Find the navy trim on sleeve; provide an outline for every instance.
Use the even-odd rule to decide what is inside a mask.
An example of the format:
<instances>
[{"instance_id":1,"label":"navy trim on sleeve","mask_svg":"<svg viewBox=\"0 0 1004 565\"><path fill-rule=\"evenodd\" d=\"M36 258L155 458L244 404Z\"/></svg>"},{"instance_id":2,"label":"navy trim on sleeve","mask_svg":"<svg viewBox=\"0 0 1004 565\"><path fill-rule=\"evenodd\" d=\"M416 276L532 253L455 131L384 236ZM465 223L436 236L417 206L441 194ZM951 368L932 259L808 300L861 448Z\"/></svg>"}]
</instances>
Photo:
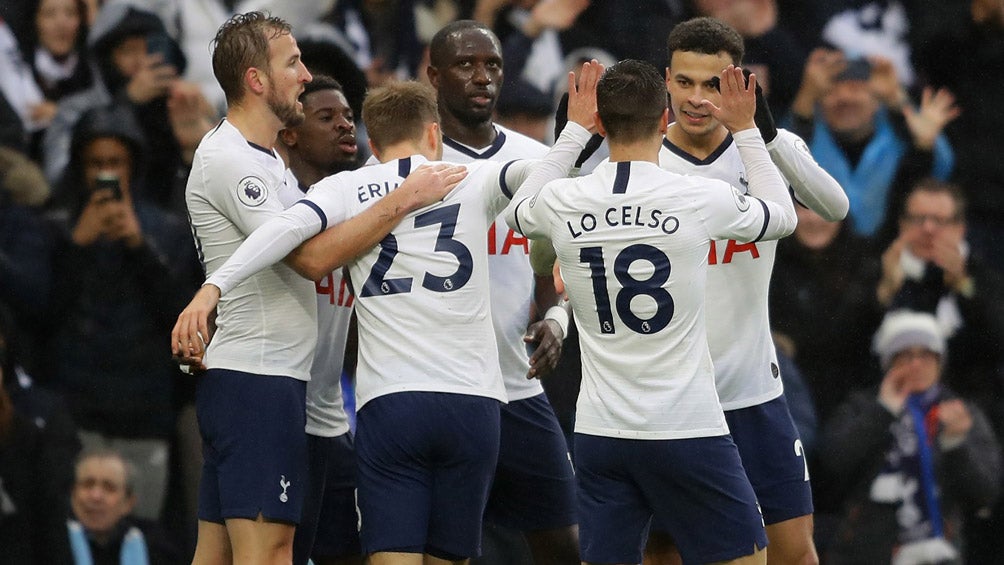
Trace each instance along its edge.
<instances>
[{"instance_id":1,"label":"navy trim on sleeve","mask_svg":"<svg viewBox=\"0 0 1004 565\"><path fill-rule=\"evenodd\" d=\"M406 157L398 161L398 176L405 178L409 175L412 169L412 164L411 157Z\"/></svg>"},{"instance_id":2,"label":"navy trim on sleeve","mask_svg":"<svg viewBox=\"0 0 1004 565\"><path fill-rule=\"evenodd\" d=\"M315 212L319 217L321 221L321 227L320 231L324 231L327 226L327 219L325 214L321 208L317 204L312 201L305 199L301 199L294 204L305 204Z\"/></svg>"},{"instance_id":3,"label":"navy trim on sleeve","mask_svg":"<svg viewBox=\"0 0 1004 565\"><path fill-rule=\"evenodd\" d=\"M766 203L760 199L756 199L761 205L763 209L764 213L764 223L760 233L753 241L753 243L759 242L766 232L770 219L770 214L769 209Z\"/></svg>"},{"instance_id":4,"label":"navy trim on sleeve","mask_svg":"<svg viewBox=\"0 0 1004 565\"><path fill-rule=\"evenodd\" d=\"M631 167L631 161L623 161L616 164L616 171L613 186L613 194L623 194L626 192L629 180Z\"/></svg>"},{"instance_id":5,"label":"navy trim on sleeve","mask_svg":"<svg viewBox=\"0 0 1004 565\"><path fill-rule=\"evenodd\" d=\"M506 163L501 169L499 176L499 184L503 193L507 198L511 200L513 196L513 194L506 181L506 175L508 168L517 161L513 160Z\"/></svg>"},{"instance_id":6,"label":"navy trim on sleeve","mask_svg":"<svg viewBox=\"0 0 1004 565\"><path fill-rule=\"evenodd\" d=\"M520 223L519 218L519 208L529 199L525 198L517 203L513 216L516 224L516 231L525 237L525 234Z\"/></svg>"}]
</instances>

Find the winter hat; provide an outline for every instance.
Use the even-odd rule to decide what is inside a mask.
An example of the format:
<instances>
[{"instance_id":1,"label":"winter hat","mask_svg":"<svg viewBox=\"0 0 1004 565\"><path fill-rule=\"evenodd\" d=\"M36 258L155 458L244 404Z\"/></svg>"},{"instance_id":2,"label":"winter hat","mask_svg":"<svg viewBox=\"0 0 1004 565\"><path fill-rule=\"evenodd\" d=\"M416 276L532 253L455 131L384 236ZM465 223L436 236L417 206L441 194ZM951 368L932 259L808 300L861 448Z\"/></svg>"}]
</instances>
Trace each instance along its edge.
<instances>
[{"instance_id":1,"label":"winter hat","mask_svg":"<svg viewBox=\"0 0 1004 565\"><path fill-rule=\"evenodd\" d=\"M873 350L879 357L883 370L888 369L894 356L907 349L915 347L922 347L943 357L946 349L946 341L935 317L931 313L906 310L898 310L887 313L874 337L873 344Z\"/></svg>"}]
</instances>

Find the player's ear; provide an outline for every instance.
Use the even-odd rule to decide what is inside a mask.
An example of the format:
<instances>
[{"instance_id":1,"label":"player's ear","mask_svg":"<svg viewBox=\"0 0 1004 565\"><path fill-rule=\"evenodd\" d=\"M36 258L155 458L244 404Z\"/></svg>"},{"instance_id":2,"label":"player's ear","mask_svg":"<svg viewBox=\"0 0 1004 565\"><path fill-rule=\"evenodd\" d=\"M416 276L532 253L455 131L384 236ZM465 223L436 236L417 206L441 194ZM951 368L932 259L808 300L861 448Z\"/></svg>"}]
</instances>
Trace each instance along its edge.
<instances>
[{"instance_id":1,"label":"player's ear","mask_svg":"<svg viewBox=\"0 0 1004 565\"><path fill-rule=\"evenodd\" d=\"M605 128L603 124L598 111L594 113L594 119L596 124L597 132L600 136L607 137L607 133Z\"/></svg>"},{"instance_id":2,"label":"player's ear","mask_svg":"<svg viewBox=\"0 0 1004 565\"><path fill-rule=\"evenodd\" d=\"M429 81L431 85L434 89L438 89L438 84L439 74L438 69L430 64L426 69L426 74Z\"/></svg>"},{"instance_id":3,"label":"player's ear","mask_svg":"<svg viewBox=\"0 0 1004 565\"><path fill-rule=\"evenodd\" d=\"M250 67L245 71L244 78L245 84L249 91L259 95L265 92L265 80L264 73L260 70L254 67Z\"/></svg>"},{"instance_id":4,"label":"player's ear","mask_svg":"<svg viewBox=\"0 0 1004 565\"><path fill-rule=\"evenodd\" d=\"M660 119L659 131L661 135L665 135L668 129L669 119L669 109L667 106L664 110Z\"/></svg>"},{"instance_id":5,"label":"player's ear","mask_svg":"<svg viewBox=\"0 0 1004 565\"><path fill-rule=\"evenodd\" d=\"M372 154L377 160L382 162L380 158L380 152L371 137L367 141L369 147Z\"/></svg>"},{"instance_id":6,"label":"player's ear","mask_svg":"<svg viewBox=\"0 0 1004 565\"><path fill-rule=\"evenodd\" d=\"M297 135L295 131L290 128L285 128L279 131L279 140L287 147L295 147L297 140Z\"/></svg>"},{"instance_id":7,"label":"player's ear","mask_svg":"<svg viewBox=\"0 0 1004 565\"><path fill-rule=\"evenodd\" d=\"M427 147L431 149L438 149L441 142L441 133L439 125L437 122L429 122L426 127L425 142Z\"/></svg>"}]
</instances>

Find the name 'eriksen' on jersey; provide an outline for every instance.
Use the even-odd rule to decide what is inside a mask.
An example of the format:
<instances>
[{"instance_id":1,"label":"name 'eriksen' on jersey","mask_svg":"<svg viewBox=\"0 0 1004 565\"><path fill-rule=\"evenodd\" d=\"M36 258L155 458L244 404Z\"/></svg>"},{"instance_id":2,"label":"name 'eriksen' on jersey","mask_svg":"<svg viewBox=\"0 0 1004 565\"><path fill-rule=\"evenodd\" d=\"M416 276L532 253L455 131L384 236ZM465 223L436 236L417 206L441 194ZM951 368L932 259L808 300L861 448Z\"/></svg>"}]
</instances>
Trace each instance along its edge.
<instances>
[{"instance_id":1,"label":"name 'eriksen' on jersey","mask_svg":"<svg viewBox=\"0 0 1004 565\"><path fill-rule=\"evenodd\" d=\"M370 183L357 187L357 192L358 202L363 203L374 198L384 197L400 185L396 182L385 181L382 183Z\"/></svg>"},{"instance_id":2,"label":"name 'eriksen' on jersey","mask_svg":"<svg viewBox=\"0 0 1004 565\"><path fill-rule=\"evenodd\" d=\"M663 211L655 209L644 211L641 206L623 206L609 208L599 217L608 227L644 227L652 229L661 229L666 235L671 235L679 229L680 223L677 217L671 215L665 216ZM565 221L568 229L573 239L596 229L598 224L597 215L586 213L579 218L577 225L573 225L573 221Z\"/></svg>"}]
</instances>

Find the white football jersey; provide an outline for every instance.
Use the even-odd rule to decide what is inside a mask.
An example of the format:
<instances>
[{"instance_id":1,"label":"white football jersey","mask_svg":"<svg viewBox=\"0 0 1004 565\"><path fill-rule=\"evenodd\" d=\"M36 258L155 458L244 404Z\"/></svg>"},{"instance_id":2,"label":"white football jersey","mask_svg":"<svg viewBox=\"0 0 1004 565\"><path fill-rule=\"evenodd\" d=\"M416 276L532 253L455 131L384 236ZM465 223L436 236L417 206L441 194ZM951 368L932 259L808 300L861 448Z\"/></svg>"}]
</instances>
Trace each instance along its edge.
<instances>
[{"instance_id":1,"label":"white football jersey","mask_svg":"<svg viewBox=\"0 0 1004 565\"><path fill-rule=\"evenodd\" d=\"M760 404L780 396L783 392L776 355L770 332L768 312L768 291L777 245L776 239L765 238L757 242L742 243L742 238L727 238L713 242L706 258L708 264L707 311L708 341L715 369L717 389L724 410L734 410ZM667 171L725 181L744 194L748 191L746 169L731 135L723 141L719 148L704 160L698 160L665 139L660 154L660 166Z\"/></svg>"},{"instance_id":2,"label":"white football jersey","mask_svg":"<svg viewBox=\"0 0 1004 565\"><path fill-rule=\"evenodd\" d=\"M723 435L729 432L716 391L704 315L709 244L714 240L731 237L749 241L779 233L792 227L781 225L780 205L748 197L722 181L669 173L650 162L604 163L584 178L556 180L546 185L538 195L514 199L507 212L510 222L527 236L552 240L579 328L583 370L583 381L576 412L576 433L642 439L674 439Z\"/></svg>"},{"instance_id":3,"label":"white football jersey","mask_svg":"<svg viewBox=\"0 0 1004 565\"><path fill-rule=\"evenodd\" d=\"M499 182L503 164L489 163L471 165L468 177L441 202L408 214L381 243L348 266L355 293L359 334L359 363L357 369L357 404L360 409L371 399L387 394L406 391L448 392L490 397L506 402L506 396L500 373L488 294L488 270L484 236L489 224L509 200L508 189ZM419 155L329 177L315 184L308 195L311 209L329 226L357 215L398 186L412 169L427 162Z\"/></svg>"},{"instance_id":4,"label":"white football jersey","mask_svg":"<svg viewBox=\"0 0 1004 565\"><path fill-rule=\"evenodd\" d=\"M335 437L347 433L350 428L347 414L344 407L341 383L345 351L354 300L347 277L343 277L343 269L337 269L314 283L317 300L318 337L310 372L311 376L306 389L306 433L320 437ZM291 171L287 170L288 182L278 195L286 209L304 197L304 191Z\"/></svg>"},{"instance_id":5,"label":"white football jersey","mask_svg":"<svg viewBox=\"0 0 1004 565\"><path fill-rule=\"evenodd\" d=\"M207 275L211 276L256 228L284 210L276 191L287 182L284 163L273 150L252 144L228 121L224 120L203 138L195 154L186 189L186 202L195 243ZM249 278L221 298L218 307L217 330L203 360L208 368L222 368L264 375L281 375L308 381L317 335L317 308L313 286L285 265L277 263Z\"/></svg>"},{"instance_id":6,"label":"white football jersey","mask_svg":"<svg viewBox=\"0 0 1004 565\"><path fill-rule=\"evenodd\" d=\"M499 360L509 402L536 396L544 391L538 380L525 378L530 365L523 337L528 326L534 291L535 278L529 263L529 240L508 227L503 218L498 216L487 231L487 244L493 325L499 351ZM498 135L490 146L479 149L466 146L444 136L443 161L462 164L483 160L506 162L518 159L539 159L547 153L548 147L520 133L495 125Z\"/></svg>"}]
</instances>

